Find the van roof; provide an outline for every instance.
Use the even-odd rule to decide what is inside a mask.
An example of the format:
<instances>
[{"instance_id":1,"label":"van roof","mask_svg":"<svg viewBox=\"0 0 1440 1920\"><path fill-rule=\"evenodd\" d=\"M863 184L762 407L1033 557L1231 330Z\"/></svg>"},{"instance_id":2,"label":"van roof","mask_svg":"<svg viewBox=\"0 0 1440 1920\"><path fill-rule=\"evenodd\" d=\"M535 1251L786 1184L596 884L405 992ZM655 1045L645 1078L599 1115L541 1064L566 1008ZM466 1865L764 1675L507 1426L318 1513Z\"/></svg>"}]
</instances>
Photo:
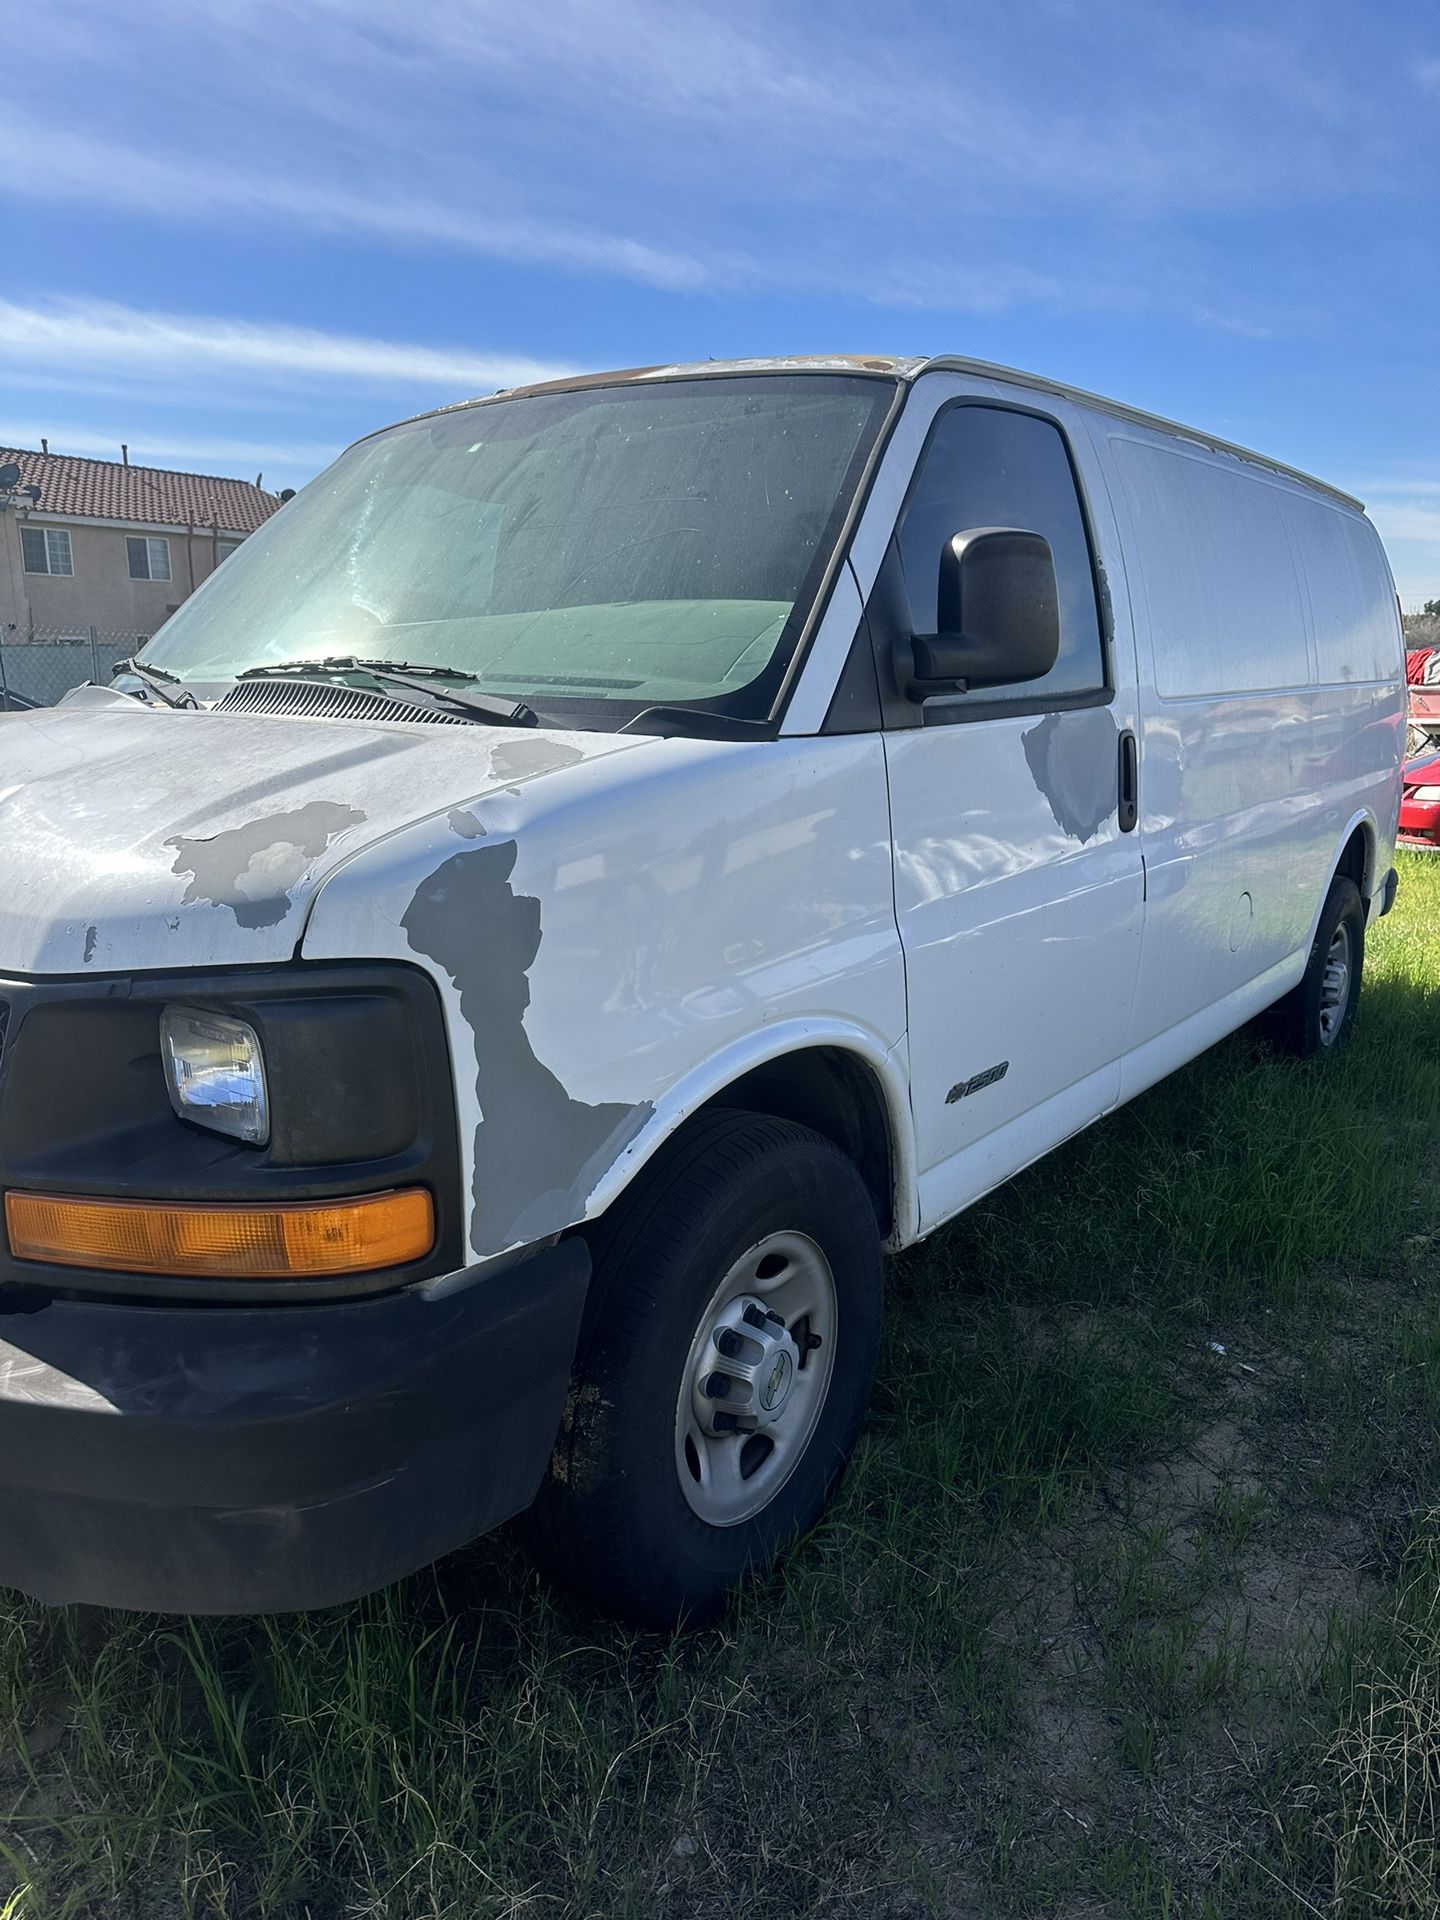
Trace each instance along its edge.
<instances>
[{"instance_id":1,"label":"van roof","mask_svg":"<svg viewBox=\"0 0 1440 1920\"><path fill-rule=\"evenodd\" d=\"M1324 492L1355 511L1364 512L1363 502L1316 476L1221 437L1044 376L965 356L896 356L880 354L837 354L722 360L641 367L572 376L504 390L504 397L562 391L633 382L733 375L751 372L840 372L872 375L909 382L930 371L950 371L967 373L1071 400L1124 420L1182 438L1210 450L1222 452ZM483 404L472 400L458 405Z\"/></svg>"}]
</instances>

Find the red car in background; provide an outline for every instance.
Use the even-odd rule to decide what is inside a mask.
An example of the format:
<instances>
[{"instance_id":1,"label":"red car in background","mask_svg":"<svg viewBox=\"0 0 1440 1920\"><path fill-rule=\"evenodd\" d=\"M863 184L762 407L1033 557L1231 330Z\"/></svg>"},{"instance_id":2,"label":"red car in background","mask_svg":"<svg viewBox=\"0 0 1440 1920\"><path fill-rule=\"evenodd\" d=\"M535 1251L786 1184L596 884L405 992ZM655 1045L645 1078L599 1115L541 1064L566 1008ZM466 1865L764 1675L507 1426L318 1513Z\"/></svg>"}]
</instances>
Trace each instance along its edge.
<instances>
[{"instance_id":1,"label":"red car in background","mask_svg":"<svg viewBox=\"0 0 1440 1920\"><path fill-rule=\"evenodd\" d=\"M1413 757L1404 764L1402 798L1399 819L1399 844L1418 849L1440 850L1440 749Z\"/></svg>"},{"instance_id":2,"label":"red car in background","mask_svg":"<svg viewBox=\"0 0 1440 1920\"><path fill-rule=\"evenodd\" d=\"M1411 755L1419 755L1440 744L1440 647L1423 647L1409 650L1406 655L1406 676L1408 692L1407 746Z\"/></svg>"}]
</instances>

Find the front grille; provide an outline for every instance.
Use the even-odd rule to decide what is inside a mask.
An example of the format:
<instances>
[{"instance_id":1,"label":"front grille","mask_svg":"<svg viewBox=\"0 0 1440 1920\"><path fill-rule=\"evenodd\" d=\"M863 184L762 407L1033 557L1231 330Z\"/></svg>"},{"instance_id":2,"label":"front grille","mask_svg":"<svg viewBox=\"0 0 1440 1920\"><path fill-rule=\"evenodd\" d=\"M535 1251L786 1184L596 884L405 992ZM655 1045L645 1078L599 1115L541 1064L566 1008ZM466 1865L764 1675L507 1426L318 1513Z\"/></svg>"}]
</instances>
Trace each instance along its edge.
<instances>
[{"instance_id":1,"label":"front grille","mask_svg":"<svg viewBox=\"0 0 1440 1920\"><path fill-rule=\"evenodd\" d=\"M409 723L467 725L466 717L388 695L342 685L299 679L261 679L237 682L215 709L221 712L276 715L292 718L401 721Z\"/></svg>"}]
</instances>

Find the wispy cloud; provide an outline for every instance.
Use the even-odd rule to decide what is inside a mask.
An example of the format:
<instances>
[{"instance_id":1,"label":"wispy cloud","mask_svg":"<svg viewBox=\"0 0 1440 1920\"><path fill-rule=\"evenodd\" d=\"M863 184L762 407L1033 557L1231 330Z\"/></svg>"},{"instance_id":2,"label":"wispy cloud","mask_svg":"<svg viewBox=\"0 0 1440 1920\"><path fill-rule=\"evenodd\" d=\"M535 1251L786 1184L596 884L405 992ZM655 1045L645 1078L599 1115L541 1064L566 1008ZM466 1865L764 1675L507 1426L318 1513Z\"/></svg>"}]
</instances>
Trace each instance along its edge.
<instances>
[{"instance_id":1,"label":"wispy cloud","mask_svg":"<svg viewBox=\"0 0 1440 1920\"><path fill-rule=\"evenodd\" d=\"M118 209L169 224L236 218L382 241L401 249L427 247L622 279L666 292L738 292L769 288L854 295L873 305L991 314L1022 304L1116 305L1115 289L1001 261L916 267L887 265L861 275L845 258L827 260L786 250L784 260L767 262L743 248L708 242L704 254L639 241L603 227L535 217L488 216L423 195L396 195L388 188L360 191L229 162L212 167L192 153L143 150L118 142L34 127L12 112L4 121L17 158L0 172L0 194ZM177 177L187 184L180 202L173 193Z\"/></svg>"},{"instance_id":2,"label":"wispy cloud","mask_svg":"<svg viewBox=\"0 0 1440 1920\"><path fill-rule=\"evenodd\" d=\"M1403 605L1412 610L1440 595L1440 476L1423 472L1374 478L1360 488L1361 496L1367 500L1369 514L1385 543Z\"/></svg>"},{"instance_id":3,"label":"wispy cloud","mask_svg":"<svg viewBox=\"0 0 1440 1920\"><path fill-rule=\"evenodd\" d=\"M1241 338L1259 341L1273 338L1273 328L1248 318L1220 312L1205 306L1197 306L1192 312L1192 317L1201 325L1214 328Z\"/></svg>"},{"instance_id":4,"label":"wispy cloud","mask_svg":"<svg viewBox=\"0 0 1440 1920\"><path fill-rule=\"evenodd\" d=\"M895 7L880 31L839 16L740 0L720 11L701 0L549 0L545 6L516 7L511 0L412 0L399 16L390 0L312 0L332 51L343 43L358 73L368 66L392 81L398 64L446 93L474 82L563 109L573 120L622 132L627 143L666 138L675 168L687 176L720 145L743 176L761 175L769 195L783 199L795 184L775 163L810 153L849 179L883 161L891 176L943 191L961 175L972 191L1047 195L1062 205L1215 208L1346 186L1364 177L1375 151L1361 97L1317 65L1294 30L1246 28L1162 5L1148 35L1125 4L1015 8L1004 0L969 0L962 40L945 13ZM1124 43L1125 68L1106 56L1109 42ZM251 13L285 7L285 0L255 0ZM218 0L205 0L213 21L227 17Z\"/></svg>"},{"instance_id":5,"label":"wispy cloud","mask_svg":"<svg viewBox=\"0 0 1440 1920\"><path fill-rule=\"evenodd\" d=\"M1370 516L1388 539L1428 540L1440 541L1440 477L1413 473L1405 476L1374 479L1360 496L1367 501Z\"/></svg>"},{"instance_id":6,"label":"wispy cloud","mask_svg":"<svg viewBox=\"0 0 1440 1920\"><path fill-rule=\"evenodd\" d=\"M401 246L434 245L487 257L608 273L669 290L692 290L710 282L715 271L687 253L650 245L603 228L514 215L494 216L419 194L351 190L342 185L272 172L234 159L211 165L197 152L160 151L34 125L19 111L6 112L6 164L0 172L0 195L114 208L169 221L219 217L276 218L305 229L368 236Z\"/></svg>"},{"instance_id":7,"label":"wispy cloud","mask_svg":"<svg viewBox=\"0 0 1440 1920\"><path fill-rule=\"evenodd\" d=\"M1427 476L1392 477L1361 479L1349 483L1348 490L1367 501L1390 499L1402 501L1433 497L1440 498L1440 478Z\"/></svg>"},{"instance_id":8,"label":"wispy cloud","mask_svg":"<svg viewBox=\"0 0 1440 1920\"><path fill-rule=\"evenodd\" d=\"M1024 261L998 258L983 244L967 248L968 258L897 259L887 253L859 268L848 252L790 251L772 261L744 248L710 242L705 255L646 244L599 228L532 219L483 217L435 200L334 188L235 166L211 167L187 154L144 151L90 137L32 130L12 116L5 124L20 157L0 173L0 195L21 194L45 201L107 206L171 223L241 218L330 233L347 233L405 248L425 246L612 277L668 292L741 294L763 291L849 297L870 306L988 316L1024 307L1073 310L1137 309L1152 299L1136 282L1057 261L1049 270ZM1193 304L1190 318L1266 338L1269 329L1240 320L1230 323ZM183 176L187 192L177 204L172 183Z\"/></svg>"},{"instance_id":9,"label":"wispy cloud","mask_svg":"<svg viewBox=\"0 0 1440 1920\"><path fill-rule=\"evenodd\" d=\"M1370 510L1372 518L1385 541L1403 541L1432 542L1436 544L1436 572L1440 576L1440 507L1393 502L1375 501ZM1436 590L1440 593L1440 579Z\"/></svg>"},{"instance_id":10,"label":"wispy cloud","mask_svg":"<svg viewBox=\"0 0 1440 1920\"><path fill-rule=\"evenodd\" d=\"M115 209L169 224L245 222L580 273L708 297L817 295L895 310L925 308L984 317L1024 309L1167 311L1202 329L1261 335L1272 328L1235 295L1225 248L1199 233L1187 261L1174 222L1361 196L1384 170L1385 126L1335 67L1322 31L1243 26L1163 0L1050 0L1018 10L1007 0L969 0L963 37L944 8L899 5L879 24L851 12L737 0L720 12L698 0L562 0L521 8L506 0L330 0L131 0L146 35L117 30L112 0L69 0L57 36L23 54L40 79L9 103L0 195ZM54 112L86 69L105 81L83 134ZM203 91L175 87L173 74L204 74ZM134 95L123 118L107 103ZM152 73L149 46L167 56Z\"/></svg>"},{"instance_id":11,"label":"wispy cloud","mask_svg":"<svg viewBox=\"0 0 1440 1920\"><path fill-rule=\"evenodd\" d=\"M203 464L215 468L270 468L287 472L316 469L327 465L340 450L339 446L322 442L280 443L142 432L125 441L131 462L136 465L178 463L187 468ZM11 448L36 450L47 439L50 453L84 455L112 461L121 457L121 439L86 426L39 424L0 418L0 445Z\"/></svg>"},{"instance_id":12,"label":"wispy cloud","mask_svg":"<svg viewBox=\"0 0 1440 1920\"><path fill-rule=\"evenodd\" d=\"M422 385L452 391L477 392L554 377L567 369L557 364L497 353L387 341L304 328L251 323L222 318L149 312L102 301L68 300L26 305L0 299L0 334L9 366L124 368L141 372L191 373L213 370L377 383L392 387Z\"/></svg>"}]
</instances>

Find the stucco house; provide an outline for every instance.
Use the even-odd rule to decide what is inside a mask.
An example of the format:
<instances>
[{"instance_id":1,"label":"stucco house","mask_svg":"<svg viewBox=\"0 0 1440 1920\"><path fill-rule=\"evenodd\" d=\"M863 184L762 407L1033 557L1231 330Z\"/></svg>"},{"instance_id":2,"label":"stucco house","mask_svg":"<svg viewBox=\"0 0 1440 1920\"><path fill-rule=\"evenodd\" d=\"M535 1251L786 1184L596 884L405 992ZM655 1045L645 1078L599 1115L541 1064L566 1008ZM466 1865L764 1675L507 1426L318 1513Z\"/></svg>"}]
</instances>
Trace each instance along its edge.
<instances>
[{"instance_id":1,"label":"stucco house","mask_svg":"<svg viewBox=\"0 0 1440 1920\"><path fill-rule=\"evenodd\" d=\"M32 635L84 637L91 628L138 638L150 635L234 548L280 507L281 500L253 483L39 451L0 448L0 468L19 467L19 480L0 493L0 642L26 639Z\"/></svg>"}]
</instances>

